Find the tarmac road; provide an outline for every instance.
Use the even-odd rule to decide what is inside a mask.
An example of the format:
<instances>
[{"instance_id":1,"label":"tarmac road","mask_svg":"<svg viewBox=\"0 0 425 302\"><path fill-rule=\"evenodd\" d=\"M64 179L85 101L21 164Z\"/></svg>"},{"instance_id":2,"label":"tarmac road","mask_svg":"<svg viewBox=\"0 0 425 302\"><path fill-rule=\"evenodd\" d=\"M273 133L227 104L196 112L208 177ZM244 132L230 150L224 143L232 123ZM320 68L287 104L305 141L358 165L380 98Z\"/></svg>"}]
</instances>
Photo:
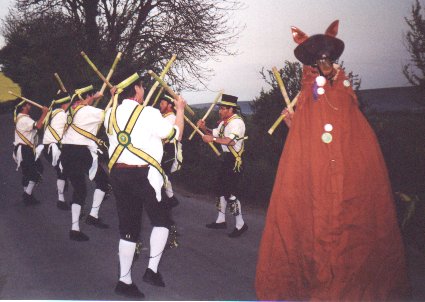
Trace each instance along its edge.
<instances>
[{"instance_id":1,"label":"tarmac road","mask_svg":"<svg viewBox=\"0 0 425 302\"><path fill-rule=\"evenodd\" d=\"M13 136L13 124L11 115L0 115L0 299L75 300L122 300L122 296L118 296L113 292L118 276L118 248L119 232L114 199L111 195L101 207L100 216L111 227L106 230L97 229L80 221L80 227L91 239L86 242L76 242L69 240L68 234L71 224L71 214L56 208L56 184L53 169L44 161L44 181L33 191L42 204L26 207L22 201L21 171L15 172L16 166L11 156ZM258 247L264 223L265 211L243 207L244 218L249 227L248 231L239 238L229 238L226 233L230 232L235 224L232 216L227 216L228 230L210 230L205 227L205 223L212 222L216 218L215 203L212 197L198 196L177 189L180 205L173 210L173 217L177 224L179 247L165 251L159 268L166 284L166 288L157 288L143 282L142 277L148 263L150 226L148 219L144 217L142 254L133 266L132 272L133 280L145 294L147 300L256 300L254 281ZM425 266L424 255L408 246L407 250L414 297L415 301L425 301ZM90 184L85 212L89 211L93 189ZM65 194L69 201L71 189Z\"/></svg>"},{"instance_id":2,"label":"tarmac road","mask_svg":"<svg viewBox=\"0 0 425 302\"><path fill-rule=\"evenodd\" d=\"M114 292L118 274L118 224L114 199L111 195L103 204L100 211L100 217L111 226L106 230L97 229L80 221L80 227L91 239L86 242L76 242L69 240L68 233L71 226L71 215L69 211L63 211L56 208L57 199L55 174L43 157L44 170L43 181L33 192L42 203L34 206L24 206L22 199L21 172L15 172L16 166L11 156L13 137L13 124L11 116L1 115L0 124L0 225L0 299L121 300ZM150 226L148 218L144 216L142 253L132 270L133 282L137 284L148 300L255 300L254 281L257 251L264 220L264 211L243 209L249 229L241 238L230 238L226 235L234 228L234 218L228 215L228 230L212 230L205 228L205 223L211 222L216 218L215 201L211 198L200 198L187 193L181 192L175 195L180 199L180 205L173 209L173 217L177 224L179 247L167 250L163 256L159 268L166 284L165 288L154 287L143 282L142 277L148 263ZM90 210L93 188L91 184L85 208L86 214ZM65 194L69 201L72 189Z\"/></svg>"}]
</instances>

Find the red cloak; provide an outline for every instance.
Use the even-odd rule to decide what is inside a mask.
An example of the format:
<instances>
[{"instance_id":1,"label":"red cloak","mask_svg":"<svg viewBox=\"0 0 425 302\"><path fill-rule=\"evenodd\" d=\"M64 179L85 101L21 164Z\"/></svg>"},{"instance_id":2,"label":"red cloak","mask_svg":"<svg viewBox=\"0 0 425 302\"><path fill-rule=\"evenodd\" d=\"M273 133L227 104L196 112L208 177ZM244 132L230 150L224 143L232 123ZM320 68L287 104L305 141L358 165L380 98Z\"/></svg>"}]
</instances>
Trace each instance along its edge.
<instances>
[{"instance_id":1,"label":"red cloak","mask_svg":"<svg viewBox=\"0 0 425 302\"><path fill-rule=\"evenodd\" d=\"M391 189L386 167L376 136L358 107L357 98L344 72L340 69L332 84L328 80L324 88L326 92L315 100L313 88L317 73L313 67L304 66L302 86L298 104L279 164L259 250L255 286L259 300L273 300L380 301L405 299L409 293L405 262L404 249L396 217ZM332 141L327 143L322 140L322 135L326 132L332 136ZM332 131L323 129L326 124L332 125Z\"/></svg>"}]
</instances>

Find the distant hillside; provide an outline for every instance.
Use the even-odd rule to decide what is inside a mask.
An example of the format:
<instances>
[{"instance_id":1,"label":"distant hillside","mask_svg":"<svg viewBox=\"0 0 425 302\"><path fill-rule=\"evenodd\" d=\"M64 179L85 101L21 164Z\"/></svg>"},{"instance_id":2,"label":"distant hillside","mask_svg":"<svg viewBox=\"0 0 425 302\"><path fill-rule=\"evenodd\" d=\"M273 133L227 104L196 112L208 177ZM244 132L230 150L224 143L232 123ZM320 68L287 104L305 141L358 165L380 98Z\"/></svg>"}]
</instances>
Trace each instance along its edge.
<instances>
[{"instance_id":1,"label":"distant hillside","mask_svg":"<svg viewBox=\"0 0 425 302\"><path fill-rule=\"evenodd\" d=\"M241 108L242 113L245 114L252 114L252 111L250 105L253 102L249 101L237 101L238 104ZM191 107L200 109L207 108L212 104L210 103L203 103L201 104L189 104Z\"/></svg>"},{"instance_id":2,"label":"distant hillside","mask_svg":"<svg viewBox=\"0 0 425 302\"><path fill-rule=\"evenodd\" d=\"M359 100L365 104L369 109L376 110L380 112L391 111L416 111L425 112L425 93L418 87L403 87L385 88L361 90L357 92ZM243 114L253 114L250 105L253 101L241 101L237 103L240 105ZM191 107L198 108L207 108L211 105L205 103L201 104L191 105Z\"/></svg>"},{"instance_id":3,"label":"distant hillside","mask_svg":"<svg viewBox=\"0 0 425 302\"><path fill-rule=\"evenodd\" d=\"M374 109L380 112L389 111L421 111L421 112L425 111L425 92L418 87L409 86L411 87L401 87L387 88L375 89L361 90L357 92L358 97L360 101L365 103L370 109Z\"/></svg>"}]
</instances>

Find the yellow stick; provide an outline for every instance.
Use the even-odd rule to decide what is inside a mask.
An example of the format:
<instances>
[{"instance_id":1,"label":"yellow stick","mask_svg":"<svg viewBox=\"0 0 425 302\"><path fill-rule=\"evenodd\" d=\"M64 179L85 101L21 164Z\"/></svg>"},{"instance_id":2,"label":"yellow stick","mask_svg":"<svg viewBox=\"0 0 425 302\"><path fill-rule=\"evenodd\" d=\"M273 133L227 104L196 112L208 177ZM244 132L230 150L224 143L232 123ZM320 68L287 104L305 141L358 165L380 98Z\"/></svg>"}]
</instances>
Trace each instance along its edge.
<instances>
[{"instance_id":1,"label":"yellow stick","mask_svg":"<svg viewBox=\"0 0 425 302\"><path fill-rule=\"evenodd\" d=\"M151 70L149 70L148 73L153 77L154 77L157 82L159 82L160 85L165 88L168 93L175 99L179 98L178 97L178 96L168 85L168 84ZM185 109L193 116L195 115L194 111L186 104Z\"/></svg>"},{"instance_id":2,"label":"yellow stick","mask_svg":"<svg viewBox=\"0 0 425 302\"><path fill-rule=\"evenodd\" d=\"M20 98L25 101L41 109L43 108L43 106L33 101L22 96L20 96L10 91L8 91L8 93L18 98Z\"/></svg>"},{"instance_id":3,"label":"yellow stick","mask_svg":"<svg viewBox=\"0 0 425 302\"><path fill-rule=\"evenodd\" d=\"M164 89L165 88L161 87L152 105L152 107L154 107L158 101L160 96L162 93Z\"/></svg>"},{"instance_id":4,"label":"yellow stick","mask_svg":"<svg viewBox=\"0 0 425 302\"><path fill-rule=\"evenodd\" d=\"M88 92L94 89L93 85L88 85L90 86L82 87L84 88L75 89L75 94L77 94L79 96L84 93Z\"/></svg>"},{"instance_id":5,"label":"yellow stick","mask_svg":"<svg viewBox=\"0 0 425 302\"><path fill-rule=\"evenodd\" d=\"M167 63L160 75L160 78L163 79L168 71L171 67L176 58L176 56L174 53L171 58ZM160 84L157 82L155 82L151 88L142 105L143 106L147 106L154 92L158 86Z\"/></svg>"},{"instance_id":6,"label":"yellow stick","mask_svg":"<svg viewBox=\"0 0 425 302\"><path fill-rule=\"evenodd\" d=\"M137 80L138 80L140 76L136 73L133 74L118 84L116 86L117 90L116 92L116 96L122 92L125 88L132 84ZM105 111L106 111L112 106L114 101L119 99L112 97L104 110Z\"/></svg>"},{"instance_id":7,"label":"yellow stick","mask_svg":"<svg viewBox=\"0 0 425 302\"><path fill-rule=\"evenodd\" d=\"M119 52L118 53L110 69L106 78L107 81L111 81L110 80L117 65L121 58L122 54L123 53ZM101 95L103 95L105 90L107 86L107 85L104 81L104 83L102 86L100 91ZM95 107L97 107L99 103L102 98L100 98L96 100L93 105ZM111 106L108 102L107 107L108 108Z\"/></svg>"},{"instance_id":8,"label":"yellow stick","mask_svg":"<svg viewBox=\"0 0 425 302\"><path fill-rule=\"evenodd\" d=\"M59 86L62 91L62 92L67 93L67 91L61 79L58 74L59 73L54 73L54 75L57 81Z\"/></svg>"},{"instance_id":9,"label":"yellow stick","mask_svg":"<svg viewBox=\"0 0 425 302\"><path fill-rule=\"evenodd\" d=\"M290 101L282 79L276 67L273 67L272 70L282 94L288 109L290 113L293 113L293 109L291 105Z\"/></svg>"},{"instance_id":10,"label":"yellow stick","mask_svg":"<svg viewBox=\"0 0 425 302\"><path fill-rule=\"evenodd\" d=\"M220 99L222 95L224 92L224 90L220 90L219 94L216 97L203 117L202 120L205 121L214 107ZM189 137L188 139L191 140L196 132L196 129L199 129L197 126Z\"/></svg>"},{"instance_id":11,"label":"yellow stick","mask_svg":"<svg viewBox=\"0 0 425 302\"><path fill-rule=\"evenodd\" d=\"M284 115L280 115L279 117L268 131L268 132L271 136L275 130L284 119L286 116L286 114L282 114ZM290 104L291 108L297 103L298 99L300 93L297 94L297 95Z\"/></svg>"},{"instance_id":12,"label":"yellow stick","mask_svg":"<svg viewBox=\"0 0 425 302\"><path fill-rule=\"evenodd\" d=\"M106 78L107 81L110 81L111 78L119 61L121 60L122 54L123 53L119 52L118 53L112 65ZM104 81L104 84L102 86L100 91L103 96L103 94L106 88L107 85Z\"/></svg>"},{"instance_id":13,"label":"yellow stick","mask_svg":"<svg viewBox=\"0 0 425 302\"><path fill-rule=\"evenodd\" d=\"M83 57L95 72L102 81L110 88L114 87L113 86L102 74L94 64L88 57L84 52L85 51L81 51L81 54Z\"/></svg>"},{"instance_id":14,"label":"yellow stick","mask_svg":"<svg viewBox=\"0 0 425 302\"><path fill-rule=\"evenodd\" d=\"M202 137L204 136L204 132L203 134L202 131L198 129L196 125L191 122L185 115L184 117L186 122ZM212 142L208 142L209 145L213 150L216 154L218 156L222 155L221 154L214 144Z\"/></svg>"}]
</instances>

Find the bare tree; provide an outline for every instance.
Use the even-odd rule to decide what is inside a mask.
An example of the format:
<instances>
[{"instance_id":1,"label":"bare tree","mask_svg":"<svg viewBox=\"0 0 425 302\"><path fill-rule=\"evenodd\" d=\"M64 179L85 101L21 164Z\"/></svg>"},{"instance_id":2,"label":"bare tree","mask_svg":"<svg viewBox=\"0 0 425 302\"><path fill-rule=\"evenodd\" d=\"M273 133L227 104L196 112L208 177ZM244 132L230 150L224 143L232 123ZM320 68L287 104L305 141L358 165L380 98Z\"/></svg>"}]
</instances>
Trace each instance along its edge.
<instances>
[{"instance_id":1,"label":"bare tree","mask_svg":"<svg viewBox=\"0 0 425 302\"><path fill-rule=\"evenodd\" d=\"M81 42L81 47L103 67L107 67L113 59L118 51L123 51L125 60L125 66L142 70L152 69L157 70L161 68L174 52L178 59L171 75L172 80L182 88L191 89L210 77L212 70L202 67L202 63L218 55L231 55L235 53L229 48L234 44L242 27L229 23L232 12L242 7L238 0L76 0L18 0L16 6L21 16L27 18L38 18L44 15L54 12L62 14L74 24L76 32L82 33Z\"/></svg>"},{"instance_id":2,"label":"bare tree","mask_svg":"<svg viewBox=\"0 0 425 302\"><path fill-rule=\"evenodd\" d=\"M422 14L424 11L421 6L419 0L415 0L415 2L412 6L410 18L404 18L409 28L409 29L405 35L405 39L406 47L410 54L410 62L403 67L403 72L408 81L413 85L425 88L425 21Z\"/></svg>"}]
</instances>

